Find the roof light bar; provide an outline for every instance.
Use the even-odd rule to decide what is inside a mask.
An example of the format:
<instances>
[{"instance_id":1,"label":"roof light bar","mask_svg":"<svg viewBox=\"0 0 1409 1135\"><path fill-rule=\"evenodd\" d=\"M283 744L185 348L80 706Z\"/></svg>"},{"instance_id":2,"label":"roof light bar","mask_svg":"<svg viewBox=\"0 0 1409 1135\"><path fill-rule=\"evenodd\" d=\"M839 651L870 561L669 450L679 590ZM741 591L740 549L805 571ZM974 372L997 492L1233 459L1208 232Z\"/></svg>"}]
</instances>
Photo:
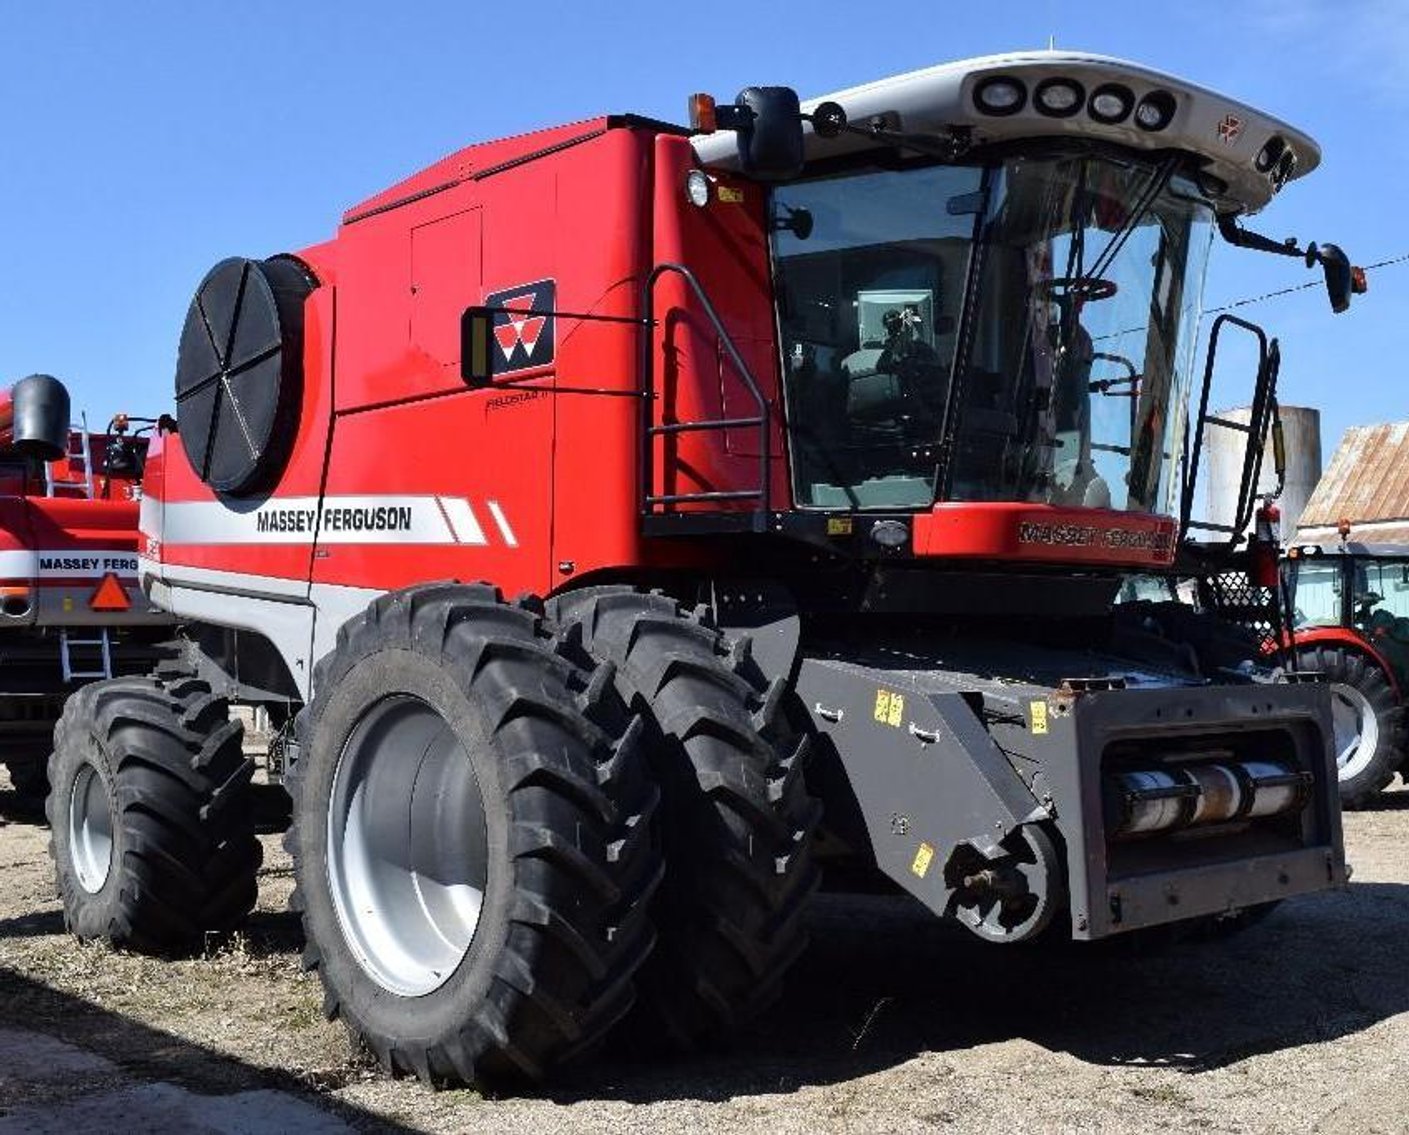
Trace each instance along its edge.
<instances>
[{"instance_id":1,"label":"roof light bar","mask_svg":"<svg viewBox=\"0 0 1409 1135\"><path fill-rule=\"evenodd\" d=\"M1134 105L1135 99L1133 92L1125 85L1114 83L1107 83L1098 87L1092 92L1089 102L1089 115L1096 122L1108 125L1118 124L1128 117Z\"/></svg>"},{"instance_id":2,"label":"roof light bar","mask_svg":"<svg viewBox=\"0 0 1409 1135\"><path fill-rule=\"evenodd\" d=\"M1034 103L1039 112L1052 117L1070 117L1079 112L1085 102L1085 91L1083 86L1074 80L1063 78L1050 78L1038 84L1034 92Z\"/></svg>"},{"instance_id":3,"label":"roof light bar","mask_svg":"<svg viewBox=\"0 0 1409 1135\"><path fill-rule=\"evenodd\" d=\"M1274 135L1264 145L1254 159L1255 168L1262 173L1268 173L1274 169L1285 148L1285 141L1279 136Z\"/></svg>"},{"instance_id":4,"label":"roof light bar","mask_svg":"<svg viewBox=\"0 0 1409 1135\"><path fill-rule=\"evenodd\" d=\"M1157 132L1167 127L1173 119L1176 108L1176 103L1173 95L1166 91L1157 90L1149 93L1140 101L1135 110L1135 121L1137 126L1149 132Z\"/></svg>"},{"instance_id":5,"label":"roof light bar","mask_svg":"<svg viewBox=\"0 0 1409 1135\"><path fill-rule=\"evenodd\" d=\"M1026 104L1026 88L1019 80L1006 76L994 76L980 82L974 89L974 103L982 113L998 116L1008 116L1020 112Z\"/></svg>"}]
</instances>

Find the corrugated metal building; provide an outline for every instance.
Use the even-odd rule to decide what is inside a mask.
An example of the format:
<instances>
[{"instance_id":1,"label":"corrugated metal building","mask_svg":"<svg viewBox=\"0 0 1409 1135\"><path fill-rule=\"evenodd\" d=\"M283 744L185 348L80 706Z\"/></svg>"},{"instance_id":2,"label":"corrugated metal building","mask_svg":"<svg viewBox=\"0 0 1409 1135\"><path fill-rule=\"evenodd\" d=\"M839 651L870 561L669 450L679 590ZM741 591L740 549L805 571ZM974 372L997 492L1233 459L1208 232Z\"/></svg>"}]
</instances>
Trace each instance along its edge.
<instances>
[{"instance_id":1,"label":"corrugated metal building","mask_svg":"<svg viewBox=\"0 0 1409 1135\"><path fill-rule=\"evenodd\" d=\"M1296 541L1300 543L1326 543L1338 539L1337 525L1343 517L1352 523L1352 539L1367 543L1409 543L1409 421L1349 428L1301 515Z\"/></svg>"}]
</instances>

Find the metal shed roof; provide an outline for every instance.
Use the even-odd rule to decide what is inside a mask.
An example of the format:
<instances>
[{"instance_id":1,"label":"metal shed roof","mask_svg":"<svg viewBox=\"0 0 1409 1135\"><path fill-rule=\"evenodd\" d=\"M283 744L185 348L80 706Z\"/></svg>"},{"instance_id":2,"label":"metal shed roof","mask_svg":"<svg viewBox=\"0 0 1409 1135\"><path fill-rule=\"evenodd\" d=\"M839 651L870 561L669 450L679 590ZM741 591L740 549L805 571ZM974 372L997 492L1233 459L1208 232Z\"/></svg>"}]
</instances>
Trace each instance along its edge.
<instances>
[{"instance_id":1,"label":"metal shed roof","mask_svg":"<svg viewBox=\"0 0 1409 1135\"><path fill-rule=\"evenodd\" d=\"M1304 539L1314 530L1328 529L1332 535L1340 518L1349 518L1359 539L1398 542L1409 534L1409 421L1349 428L1301 515L1297 539Z\"/></svg>"}]
</instances>

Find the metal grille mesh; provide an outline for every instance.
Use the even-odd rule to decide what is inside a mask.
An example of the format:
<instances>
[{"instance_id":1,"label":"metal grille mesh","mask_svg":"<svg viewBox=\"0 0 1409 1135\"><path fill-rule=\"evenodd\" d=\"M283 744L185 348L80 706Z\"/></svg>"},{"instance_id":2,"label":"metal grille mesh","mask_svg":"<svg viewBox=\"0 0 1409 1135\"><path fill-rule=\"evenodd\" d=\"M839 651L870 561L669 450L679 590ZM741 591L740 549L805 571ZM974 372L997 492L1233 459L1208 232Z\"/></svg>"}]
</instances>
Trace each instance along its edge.
<instances>
[{"instance_id":1,"label":"metal grille mesh","mask_svg":"<svg viewBox=\"0 0 1409 1135\"><path fill-rule=\"evenodd\" d=\"M1258 636L1259 644L1264 650L1271 651L1278 645L1275 589L1254 585L1245 571L1230 571L1206 577L1202 582L1203 597L1209 610L1223 619L1248 629Z\"/></svg>"}]
</instances>

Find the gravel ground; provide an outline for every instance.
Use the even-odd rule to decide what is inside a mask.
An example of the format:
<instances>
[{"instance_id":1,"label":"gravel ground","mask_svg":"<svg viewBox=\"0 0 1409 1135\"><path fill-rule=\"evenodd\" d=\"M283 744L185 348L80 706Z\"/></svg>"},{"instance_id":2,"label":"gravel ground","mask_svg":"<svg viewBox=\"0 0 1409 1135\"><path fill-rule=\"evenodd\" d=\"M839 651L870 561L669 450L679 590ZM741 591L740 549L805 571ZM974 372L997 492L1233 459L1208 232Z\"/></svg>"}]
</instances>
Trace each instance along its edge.
<instances>
[{"instance_id":1,"label":"gravel ground","mask_svg":"<svg viewBox=\"0 0 1409 1135\"><path fill-rule=\"evenodd\" d=\"M0 1131L60 1130L55 1115L107 1115L110 1130L137 1130L143 1124L122 1100L183 1098L209 1131L266 1130L248 1119L276 1096L291 1108L315 1107L330 1129L503 1132L672 1132L705 1129L767 1132L1020 1131L1403 1132L1409 1123L1409 791L1399 789L1376 810L1346 816L1347 843L1356 876L1346 892L1287 902L1268 919L1229 942L1187 944L1158 954L1076 947L1044 952L981 946L901 900L825 898L812 917L814 946L796 969L782 1006L728 1054L646 1064L608 1053L535 1097L500 1100L387 1080L366 1068L339 1027L322 1020L318 982L299 972L297 924L283 910L291 882L276 840L267 841L260 907L244 935L210 945L207 958L164 963L76 944L63 933L42 828L4 811L11 794L0 790L0 862L7 875L0 897Z\"/></svg>"}]
</instances>

